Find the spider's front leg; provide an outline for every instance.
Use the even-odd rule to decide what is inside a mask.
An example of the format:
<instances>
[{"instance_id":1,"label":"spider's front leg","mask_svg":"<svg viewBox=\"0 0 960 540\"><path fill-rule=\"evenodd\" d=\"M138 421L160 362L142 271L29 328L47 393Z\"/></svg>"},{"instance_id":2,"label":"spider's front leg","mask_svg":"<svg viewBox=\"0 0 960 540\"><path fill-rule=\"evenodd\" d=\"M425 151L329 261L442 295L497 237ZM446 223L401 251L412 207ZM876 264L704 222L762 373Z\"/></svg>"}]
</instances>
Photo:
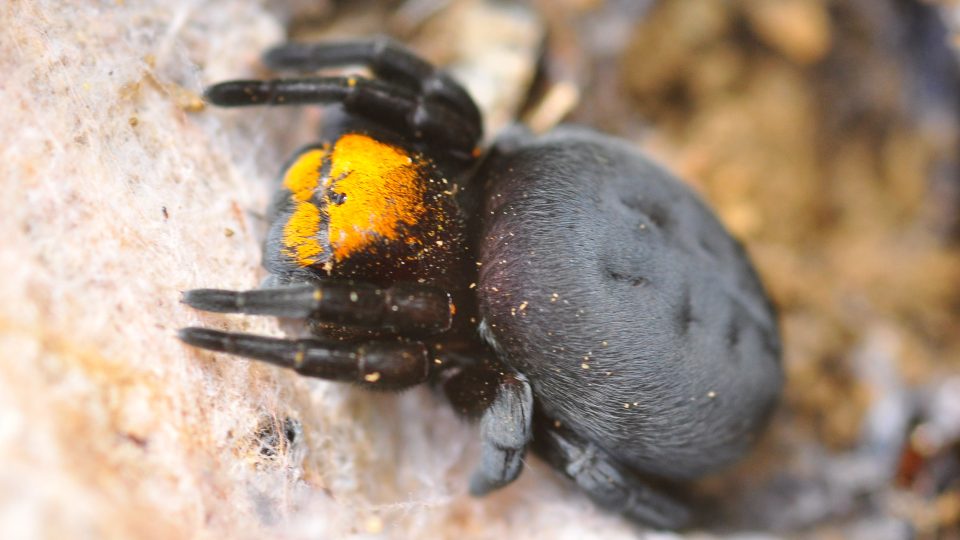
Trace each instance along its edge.
<instances>
[{"instance_id":1,"label":"spider's front leg","mask_svg":"<svg viewBox=\"0 0 960 540\"><path fill-rule=\"evenodd\" d=\"M235 313L306 319L352 326L386 330L409 336L431 335L441 333L449 329L452 322L453 307L449 294L441 289L427 285L399 283L384 289L368 283L330 280L311 283L301 283L273 288L239 291L212 289L198 289L187 291L183 297L183 302L199 310L226 313Z\"/></svg>"},{"instance_id":2,"label":"spider's front leg","mask_svg":"<svg viewBox=\"0 0 960 540\"><path fill-rule=\"evenodd\" d=\"M206 311L263 315L303 319L383 330L410 337L437 334L450 328L453 308L449 296L444 290L425 285L397 284L384 289L368 283L342 281L322 281L310 284L297 284L276 288L241 291L202 289L185 292L183 301L192 307ZM400 389L426 382L430 369L429 353L422 342L406 339L379 339L357 344L313 339L282 339L201 328L184 328L178 336L188 344L210 350L229 353L292 369L304 375L345 382L353 382L376 389Z\"/></svg>"},{"instance_id":3,"label":"spider's front leg","mask_svg":"<svg viewBox=\"0 0 960 540\"><path fill-rule=\"evenodd\" d=\"M275 71L292 70L303 72L344 65L365 65L380 79L416 92L423 101L440 100L454 107L468 123L470 129L481 130L482 122L479 110L468 93L446 73L427 62L405 47L388 38L381 37L354 41L342 41L330 43L284 43L267 51L263 58L266 65Z\"/></svg>"},{"instance_id":4,"label":"spider's front leg","mask_svg":"<svg viewBox=\"0 0 960 540\"><path fill-rule=\"evenodd\" d=\"M449 76L389 39L325 44L285 44L271 50L266 57L267 64L275 68L305 70L356 63L369 66L377 78L351 77L309 77L289 79L225 81L205 89L205 99L211 103L225 107L271 105L341 104L347 112L368 119L419 140L427 141L456 159L471 163L477 156L477 144L482 138L483 128L479 110L467 92Z\"/></svg>"},{"instance_id":5,"label":"spider's front leg","mask_svg":"<svg viewBox=\"0 0 960 540\"><path fill-rule=\"evenodd\" d=\"M205 349L233 354L292 369L303 375L335 381L356 383L372 389L387 390L397 390L421 384L427 380L430 368L429 355L424 344L416 341L378 340L357 344L305 339L292 340L238 333L223 332L204 328L191 327L180 330L179 338L188 344Z\"/></svg>"}]
</instances>

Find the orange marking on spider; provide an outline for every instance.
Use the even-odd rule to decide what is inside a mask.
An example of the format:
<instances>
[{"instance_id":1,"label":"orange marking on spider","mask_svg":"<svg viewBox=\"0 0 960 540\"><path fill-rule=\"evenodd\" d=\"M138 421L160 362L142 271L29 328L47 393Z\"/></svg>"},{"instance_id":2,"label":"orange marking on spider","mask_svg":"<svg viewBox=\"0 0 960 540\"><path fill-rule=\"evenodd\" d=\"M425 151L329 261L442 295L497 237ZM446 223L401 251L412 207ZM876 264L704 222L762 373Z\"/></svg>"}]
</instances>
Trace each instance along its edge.
<instances>
[{"instance_id":1,"label":"orange marking on spider","mask_svg":"<svg viewBox=\"0 0 960 540\"><path fill-rule=\"evenodd\" d=\"M320 178L320 173L324 158L327 154L326 149L314 149L306 152L300 156L286 172L284 176L283 185L292 192L292 197L294 201L304 202L309 200L318 186Z\"/></svg>"},{"instance_id":2,"label":"orange marking on spider","mask_svg":"<svg viewBox=\"0 0 960 540\"><path fill-rule=\"evenodd\" d=\"M363 134L347 134L338 139L332 151L330 176L334 180L324 195L329 222L329 240L336 260L342 260L372 245L380 239L397 240L405 227L416 225L427 211L424 201L426 187L422 181L420 167L408 154L399 148L383 143ZM334 193L339 203L333 200Z\"/></svg>"},{"instance_id":3,"label":"orange marking on spider","mask_svg":"<svg viewBox=\"0 0 960 540\"><path fill-rule=\"evenodd\" d=\"M324 250L317 237L320 231L320 209L315 205L309 202L301 202L296 207L293 213L285 225L283 236L287 254L296 259L301 266L308 266L318 262L318 257Z\"/></svg>"},{"instance_id":4,"label":"orange marking on spider","mask_svg":"<svg viewBox=\"0 0 960 540\"><path fill-rule=\"evenodd\" d=\"M420 165L402 149L383 143L365 135L353 133L344 135L332 147L307 151L296 160L285 173L283 184L291 193L294 211L285 226L283 239L289 256L303 267L318 263L318 257L324 250L319 238L322 221L327 223L327 235L334 261L341 261L358 252L370 250L376 242L400 239L404 229L417 224L428 211L424 199L426 187L421 178ZM322 172L325 159L330 161L329 174L323 177ZM404 239L409 244L421 244L421 240L411 236ZM320 202L314 197L320 191Z\"/></svg>"},{"instance_id":5,"label":"orange marking on spider","mask_svg":"<svg viewBox=\"0 0 960 540\"><path fill-rule=\"evenodd\" d=\"M283 241L287 255L296 260L302 266L308 266L316 263L323 250L318 238L320 230L320 209L310 201L319 184L323 161L328 152L326 148L310 150L299 157L284 175L283 185L292 192L291 197L295 204L294 211L284 227Z\"/></svg>"}]
</instances>

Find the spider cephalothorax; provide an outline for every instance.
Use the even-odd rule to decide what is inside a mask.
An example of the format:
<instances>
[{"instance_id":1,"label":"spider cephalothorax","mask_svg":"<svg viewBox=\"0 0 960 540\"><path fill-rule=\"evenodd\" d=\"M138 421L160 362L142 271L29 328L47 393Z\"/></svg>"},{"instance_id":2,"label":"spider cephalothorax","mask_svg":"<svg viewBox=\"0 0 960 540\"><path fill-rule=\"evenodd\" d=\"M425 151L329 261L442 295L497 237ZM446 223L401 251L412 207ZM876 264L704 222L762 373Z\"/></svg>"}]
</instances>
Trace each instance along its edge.
<instances>
[{"instance_id":1,"label":"spider cephalothorax","mask_svg":"<svg viewBox=\"0 0 960 540\"><path fill-rule=\"evenodd\" d=\"M676 528L689 523L689 510L668 492L678 483L723 467L742 455L765 424L782 386L779 337L774 312L744 252L693 193L624 143L580 128L559 128L540 138L516 131L480 152L481 117L470 96L453 79L386 39L314 45L288 44L269 50L264 59L271 68L305 71L354 63L367 65L376 78L322 77L220 83L207 90L207 100L221 106L320 104L338 105L342 114L326 122L320 143L303 148L286 165L271 210L263 263L270 275L262 289L241 292L209 289L187 291L184 302L201 310L301 318L311 323L314 338L282 339L194 328L180 331L185 342L291 368L305 375L356 383L372 389L401 389L427 381L441 388L457 411L480 418L482 455L469 489L477 496L510 483L519 473L528 446L608 508L657 527Z\"/></svg>"}]
</instances>

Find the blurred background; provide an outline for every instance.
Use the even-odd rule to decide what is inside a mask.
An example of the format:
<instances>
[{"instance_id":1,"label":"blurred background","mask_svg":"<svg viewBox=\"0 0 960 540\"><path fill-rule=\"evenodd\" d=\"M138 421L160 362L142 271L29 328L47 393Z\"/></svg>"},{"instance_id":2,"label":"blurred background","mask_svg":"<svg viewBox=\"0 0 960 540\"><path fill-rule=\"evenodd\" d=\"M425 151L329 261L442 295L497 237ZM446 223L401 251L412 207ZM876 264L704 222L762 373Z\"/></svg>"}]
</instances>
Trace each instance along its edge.
<instances>
[{"instance_id":1,"label":"blurred background","mask_svg":"<svg viewBox=\"0 0 960 540\"><path fill-rule=\"evenodd\" d=\"M540 133L562 122L580 123L630 140L678 174L705 198L749 251L780 312L787 383L783 404L757 450L734 470L694 486L707 517L702 530L682 537L960 538L960 52L960 6L949 0L440 0L371 1L289 0L282 2L9 3L0 9L1 82L0 185L0 274L0 459L0 525L18 538L232 537L361 538L630 538L647 533L599 510L534 458L516 487L479 502L463 495L475 448L473 427L462 425L428 392L378 397L182 348L171 338L176 328L198 323L254 332L277 331L275 323L198 315L177 305L178 290L201 286L243 288L255 285L269 183L287 154L313 137L320 111L205 111L201 87L223 79L270 75L257 58L263 48L284 39L309 40L389 34L450 71L469 88L485 113L488 140L518 119Z\"/></svg>"}]
</instances>

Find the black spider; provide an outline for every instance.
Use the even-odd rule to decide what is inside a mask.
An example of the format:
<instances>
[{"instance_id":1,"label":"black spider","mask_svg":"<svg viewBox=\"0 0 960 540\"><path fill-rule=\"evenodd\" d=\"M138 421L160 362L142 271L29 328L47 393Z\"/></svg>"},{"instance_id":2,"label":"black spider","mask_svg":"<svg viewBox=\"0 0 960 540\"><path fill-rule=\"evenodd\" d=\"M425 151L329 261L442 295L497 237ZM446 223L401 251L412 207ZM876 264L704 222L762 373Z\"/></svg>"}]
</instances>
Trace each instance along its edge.
<instances>
[{"instance_id":1,"label":"black spider","mask_svg":"<svg viewBox=\"0 0 960 540\"><path fill-rule=\"evenodd\" d=\"M195 328L180 331L185 343L289 367L305 375L392 391L427 382L440 387L458 412L480 418L481 461L471 479L470 492L478 496L512 482L520 472L527 445L603 506L655 527L676 528L689 523L690 511L671 493L677 485L728 465L745 453L766 422L782 386L779 336L774 312L743 249L691 191L624 142L568 126L536 138L516 129L480 153L481 117L471 97L451 78L387 39L314 45L284 44L264 55L269 67L305 71L348 64L365 64L376 78L328 77L224 82L207 89L206 100L220 106L339 104L340 115L326 122L322 142L302 149L286 165L271 210L263 263L271 275L262 289L242 292L205 289L187 291L183 301L200 310L307 319L317 337L308 339L281 339Z\"/></svg>"}]
</instances>

